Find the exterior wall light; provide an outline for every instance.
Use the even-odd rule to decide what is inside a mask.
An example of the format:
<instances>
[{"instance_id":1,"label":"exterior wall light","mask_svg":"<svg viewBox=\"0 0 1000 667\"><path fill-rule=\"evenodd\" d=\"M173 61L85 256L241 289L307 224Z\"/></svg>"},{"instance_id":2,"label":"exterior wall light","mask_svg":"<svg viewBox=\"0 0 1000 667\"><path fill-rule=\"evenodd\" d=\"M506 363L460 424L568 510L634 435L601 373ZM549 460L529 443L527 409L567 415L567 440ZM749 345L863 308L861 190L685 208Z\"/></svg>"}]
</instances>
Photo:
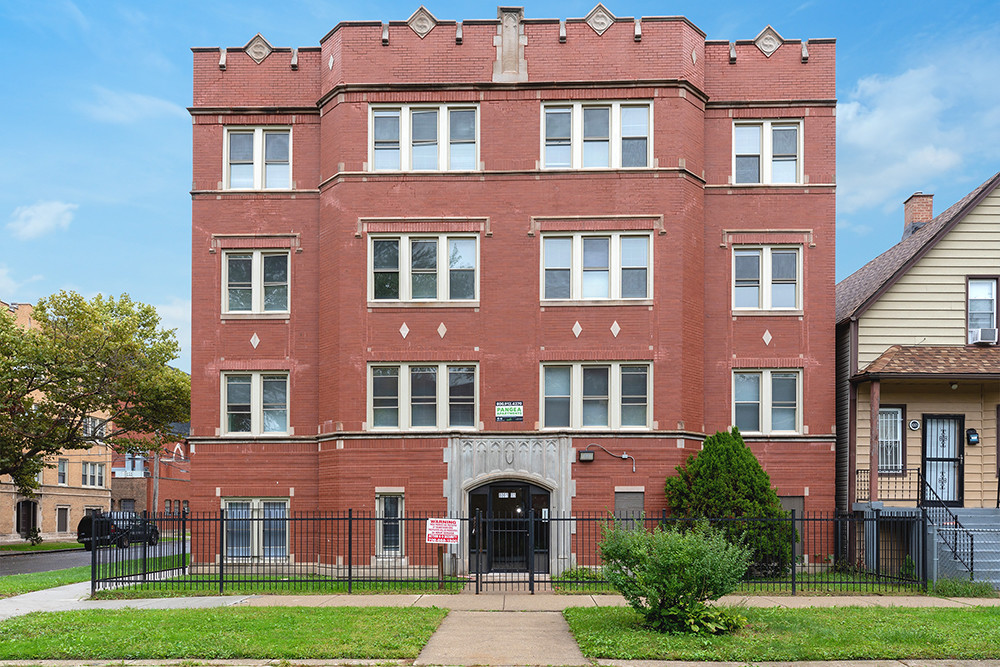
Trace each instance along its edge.
<instances>
[{"instance_id":1,"label":"exterior wall light","mask_svg":"<svg viewBox=\"0 0 1000 667\"><path fill-rule=\"evenodd\" d=\"M966 429L966 437L968 445L976 445L980 444L980 437L977 431L973 428Z\"/></svg>"},{"instance_id":2,"label":"exterior wall light","mask_svg":"<svg viewBox=\"0 0 1000 667\"><path fill-rule=\"evenodd\" d=\"M590 462L594 461L595 455L594 451L586 450L582 450L578 452L578 461L582 463L583 462Z\"/></svg>"}]
</instances>

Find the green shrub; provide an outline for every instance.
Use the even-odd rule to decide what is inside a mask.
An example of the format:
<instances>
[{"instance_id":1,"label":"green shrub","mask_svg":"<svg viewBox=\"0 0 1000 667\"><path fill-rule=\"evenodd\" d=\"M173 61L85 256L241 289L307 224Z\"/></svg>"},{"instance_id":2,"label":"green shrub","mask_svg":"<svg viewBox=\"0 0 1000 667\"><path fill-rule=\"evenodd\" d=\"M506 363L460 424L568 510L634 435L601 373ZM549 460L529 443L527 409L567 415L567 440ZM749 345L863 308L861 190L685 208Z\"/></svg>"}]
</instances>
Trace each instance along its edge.
<instances>
[{"instance_id":1,"label":"green shrub","mask_svg":"<svg viewBox=\"0 0 1000 667\"><path fill-rule=\"evenodd\" d=\"M716 599L735 590L746 572L749 561L749 551L741 545L728 542L722 533L701 523L686 531L656 528L653 532L625 528L617 523L605 528L599 548L605 567L605 576L624 597L631 607L643 615L648 626L660 632L689 632L715 634L731 631L743 626L745 619L727 609L709 607L703 602Z\"/></svg>"},{"instance_id":2,"label":"green shrub","mask_svg":"<svg viewBox=\"0 0 1000 667\"><path fill-rule=\"evenodd\" d=\"M689 457L685 463L676 468L679 475L666 478L665 493L672 516L699 519L748 519L743 521L720 521L716 523L730 542L741 542L750 548L753 573L763 576L784 576L792 564L794 530L765 472L752 452L744 443L737 429L733 428L732 432L718 432L705 440L702 451Z\"/></svg>"},{"instance_id":3,"label":"green shrub","mask_svg":"<svg viewBox=\"0 0 1000 667\"><path fill-rule=\"evenodd\" d=\"M36 546L42 543L43 539L38 528L33 528L25 535L24 539L29 542L32 546Z\"/></svg>"}]
</instances>

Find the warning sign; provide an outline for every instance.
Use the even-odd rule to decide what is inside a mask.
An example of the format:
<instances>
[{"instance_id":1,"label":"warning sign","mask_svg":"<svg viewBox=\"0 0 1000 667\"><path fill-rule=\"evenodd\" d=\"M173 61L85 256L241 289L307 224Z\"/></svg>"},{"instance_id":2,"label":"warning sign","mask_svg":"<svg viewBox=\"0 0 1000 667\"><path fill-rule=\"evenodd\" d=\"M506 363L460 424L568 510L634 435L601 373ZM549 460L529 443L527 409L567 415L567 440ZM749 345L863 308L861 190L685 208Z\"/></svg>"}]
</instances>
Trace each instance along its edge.
<instances>
[{"instance_id":1,"label":"warning sign","mask_svg":"<svg viewBox=\"0 0 1000 667\"><path fill-rule=\"evenodd\" d=\"M428 518L426 528L426 543L431 544L459 544L459 519Z\"/></svg>"}]
</instances>

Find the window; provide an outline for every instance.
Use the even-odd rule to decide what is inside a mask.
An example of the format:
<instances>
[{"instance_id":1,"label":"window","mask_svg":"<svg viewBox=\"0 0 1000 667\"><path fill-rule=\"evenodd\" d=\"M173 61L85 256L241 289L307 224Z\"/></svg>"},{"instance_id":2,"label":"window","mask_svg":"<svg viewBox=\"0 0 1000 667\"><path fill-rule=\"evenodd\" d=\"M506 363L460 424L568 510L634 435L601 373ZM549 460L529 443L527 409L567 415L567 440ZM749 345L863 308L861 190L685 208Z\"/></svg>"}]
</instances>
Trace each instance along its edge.
<instances>
[{"instance_id":1,"label":"window","mask_svg":"<svg viewBox=\"0 0 1000 667\"><path fill-rule=\"evenodd\" d=\"M59 459L57 466L57 483L60 485L66 485L68 482L68 459Z\"/></svg>"},{"instance_id":2,"label":"window","mask_svg":"<svg viewBox=\"0 0 1000 667\"><path fill-rule=\"evenodd\" d=\"M371 236L369 264L372 268L369 301L474 301L478 299L478 240L477 236L419 235L402 235L389 237Z\"/></svg>"},{"instance_id":3,"label":"window","mask_svg":"<svg viewBox=\"0 0 1000 667\"><path fill-rule=\"evenodd\" d=\"M478 169L478 129L477 110L476 106L404 105L397 107L371 107L370 162L372 171L469 171Z\"/></svg>"},{"instance_id":4,"label":"window","mask_svg":"<svg viewBox=\"0 0 1000 667\"><path fill-rule=\"evenodd\" d=\"M226 141L225 184L226 189L291 189L291 151L290 128L257 128L232 128L226 130Z\"/></svg>"},{"instance_id":5,"label":"window","mask_svg":"<svg viewBox=\"0 0 1000 667\"><path fill-rule=\"evenodd\" d=\"M266 313L287 313L289 309L289 253L285 251L274 251L248 250L226 252L223 256L223 283L224 287L223 302L223 312L231 314L236 313L261 314Z\"/></svg>"},{"instance_id":6,"label":"window","mask_svg":"<svg viewBox=\"0 0 1000 667\"><path fill-rule=\"evenodd\" d=\"M135 499L120 499L120 511L127 511L131 512L135 511Z\"/></svg>"},{"instance_id":7,"label":"window","mask_svg":"<svg viewBox=\"0 0 1000 667\"><path fill-rule=\"evenodd\" d=\"M376 546L377 556L399 557L403 555L403 494L378 494L376 498L376 516L378 520L376 526Z\"/></svg>"},{"instance_id":8,"label":"window","mask_svg":"<svg viewBox=\"0 0 1000 667\"><path fill-rule=\"evenodd\" d=\"M97 487L104 488L104 482L105 464L88 462L83 462L82 469L81 486Z\"/></svg>"},{"instance_id":9,"label":"window","mask_svg":"<svg viewBox=\"0 0 1000 667\"><path fill-rule=\"evenodd\" d=\"M903 473L904 467L903 409L898 407L880 407L878 417L879 441L878 464L879 473L898 474Z\"/></svg>"},{"instance_id":10,"label":"window","mask_svg":"<svg viewBox=\"0 0 1000 667\"><path fill-rule=\"evenodd\" d=\"M542 423L545 428L648 428L650 423L650 367L649 363L625 362L612 362L600 364L579 363L547 364L542 365Z\"/></svg>"},{"instance_id":11,"label":"window","mask_svg":"<svg viewBox=\"0 0 1000 667\"><path fill-rule=\"evenodd\" d=\"M798 432L800 428L799 394L800 372L796 370L770 370L744 371L740 370L733 373L733 412L734 424L740 431L750 433Z\"/></svg>"},{"instance_id":12,"label":"window","mask_svg":"<svg viewBox=\"0 0 1000 667\"><path fill-rule=\"evenodd\" d=\"M251 373L223 373L223 396L224 420L223 429L226 434L246 434L250 435L273 434L285 434L289 432L288 421L288 377L286 373L255 372Z\"/></svg>"},{"instance_id":13,"label":"window","mask_svg":"<svg viewBox=\"0 0 1000 667\"><path fill-rule=\"evenodd\" d=\"M968 342L982 340L978 337L980 329L996 329L996 303L997 283L996 279L969 279L968 284Z\"/></svg>"},{"instance_id":14,"label":"window","mask_svg":"<svg viewBox=\"0 0 1000 667\"><path fill-rule=\"evenodd\" d=\"M182 503L182 511L185 515L189 513L189 501L187 500L183 500Z\"/></svg>"},{"instance_id":15,"label":"window","mask_svg":"<svg viewBox=\"0 0 1000 667\"><path fill-rule=\"evenodd\" d=\"M750 123L739 122L734 124L733 137L733 182L737 184L794 184L802 182L801 169L801 123L796 121L759 121Z\"/></svg>"},{"instance_id":16,"label":"window","mask_svg":"<svg viewBox=\"0 0 1000 667\"><path fill-rule=\"evenodd\" d=\"M801 276L798 247L764 247L751 248L738 247L734 249L733 260L733 308L739 310L762 310L801 309Z\"/></svg>"},{"instance_id":17,"label":"window","mask_svg":"<svg viewBox=\"0 0 1000 667\"><path fill-rule=\"evenodd\" d=\"M131 477L143 477L146 471L145 464L145 457L141 454L126 453L125 460L125 466L126 476Z\"/></svg>"},{"instance_id":18,"label":"window","mask_svg":"<svg viewBox=\"0 0 1000 667\"><path fill-rule=\"evenodd\" d=\"M165 514L169 514L168 515L172 513L172 504L170 499L166 499L164 502L164 510Z\"/></svg>"},{"instance_id":19,"label":"window","mask_svg":"<svg viewBox=\"0 0 1000 667\"><path fill-rule=\"evenodd\" d=\"M369 381L370 409L368 424L374 429L431 429L450 428L475 429L477 424L477 368L475 364L460 363L452 364L432 364L410 363L395 365L371 365Z\"/></svg>"},{"instance_id":20,"label":"window","mask_svg":"<svg viewBox=\"0 0 1000 667\"><path fill-rule=\"evenodd\" d=\"M543 105L542 163L546 169L644 168L651 164L650 103L605 102L601 103L574 103Z\"/></svg>"},{"instance_id":21,"label":"window","mask_svg":"<svg viewBox=\"0 0 1000 667\"><path fill-rule=\"evenodd\" d=\"M225 499L223 504L226 511L225 524L226 555L227 559L282 560L288 558L288 499L271 499L247 498L245 499Z\"/></svg>"},{"instance_id":22,"label":"window","mask_svg":"<svg viewBox=\"0 0 1000 667\"><path fill-rule=\"evenodd\" d=\"M600 234L546 235L542 237L542 300L648 299L652 297L651 264L651 237L647 234L630 234L618 232Z\"/></svg>"},{"instance_id":23,"label":"window","mask_svg":"<svg viewBox=\"0 0 1000 667\"><path fill-rule=\"evenodd\" d=\"M106 429L106 421L93 417L84 417L81 423L81 430L84 437L88 437L100 440L105 437Z\"/></svg>"}]
</instances>

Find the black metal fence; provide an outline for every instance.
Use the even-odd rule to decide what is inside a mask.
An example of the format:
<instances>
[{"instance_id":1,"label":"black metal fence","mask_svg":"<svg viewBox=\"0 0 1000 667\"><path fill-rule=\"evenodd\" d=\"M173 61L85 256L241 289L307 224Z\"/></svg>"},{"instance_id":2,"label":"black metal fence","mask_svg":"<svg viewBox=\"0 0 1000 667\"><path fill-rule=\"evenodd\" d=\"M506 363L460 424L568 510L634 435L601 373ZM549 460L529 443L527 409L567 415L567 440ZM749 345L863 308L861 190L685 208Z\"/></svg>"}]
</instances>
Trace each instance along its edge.
<instances>
[{"instance_id":1,"label":"black metal fence","mask_svg":"<svg viewBox=\"0 0 1000 667\"><path fill-rule=\"evenodd\" d=\"M340 513L290 513L278 505L229 512L143 516L140 527L116 527L114 519L106 516L95 521L92 591L115 588L161 589L206 594L248 594L260 592L427 592L464 590L477 593L492 591L614 593L603 574L598 546L602 532L614 520L629 528L649 530L689 525L691 520L645 515L611 517L606 513L534 514L530 517L477 515L456 517L458 544L427 544L427 516L410 514L394 518L352 511ZM786 556L783 563L757 560L749 571L741 591L776 593L884 592L922 588L926 580L923 518L918 515L886 517L876 513L842 515L792 514L782 519L714 519L709 522L735 534L768 532Z\"/></svg>"}]
</instances>

